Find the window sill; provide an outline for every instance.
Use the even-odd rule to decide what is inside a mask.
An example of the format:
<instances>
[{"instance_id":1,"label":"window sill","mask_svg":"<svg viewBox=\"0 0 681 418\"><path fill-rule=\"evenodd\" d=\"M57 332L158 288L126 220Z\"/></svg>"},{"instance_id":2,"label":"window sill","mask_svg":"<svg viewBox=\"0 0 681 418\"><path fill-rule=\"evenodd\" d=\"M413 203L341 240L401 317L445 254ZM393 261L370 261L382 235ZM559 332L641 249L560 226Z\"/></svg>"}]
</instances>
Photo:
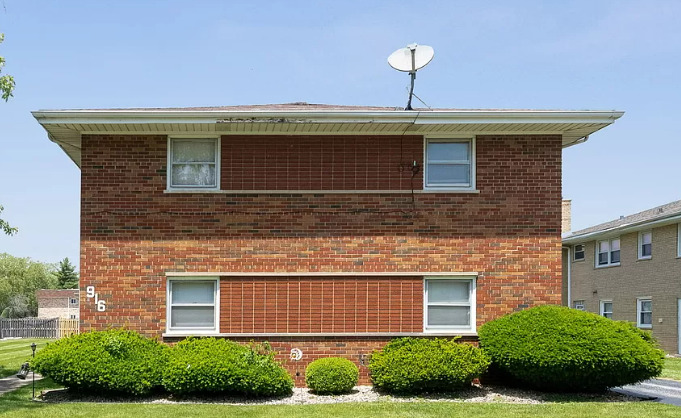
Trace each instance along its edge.
<instances>
[{"instance_id":1,"label":"window sill","mask_svg":"<svg viewBox=\"0 0 681 418\"><path fill-rule=\"evenodd\" d=\"M585 259L580 259L578 260L574 260L571 262L576 263L580 263L585 261Z\"/></svg>"},{"instance_id":2,"label":"window sill","mask_svg":"<svg viewBox=\"0 0 681 418\"><path fill-rule=\"evenodd\" d=\"M652 329L652 325L638 325L636 326L640 329Z\"/></svg>"},{"instance_id":3,"label":"window sill","mask_svg":"<svg viewBox=\"0 0 681 418\"><path fill-rule=\"evenodd\" d=\"M480 194L480 190L467 189L463 190L459 189L431 189L407 190L215 190L185 189L165 189L164 194L256 194L281 194L285 195L292 194L413 194Z\"/></svg>"},{"instance_id":4,"label":"window sill","mask_svg":"<svg viewBox=\"0 0 681 418\"><path fill-rule=\"evenodd\" d=\"M596 268L604 268L615 267L619 267L620 265L620 263L618 263L614 264L600 265L596 266Z\"/></svg>"},{"instance_id":5,"label":"window sill","mask_svg":"<svg viewBox=\"0 0 681 418\"><path fill-rule=\"evenodd\" d=\"M647 261L652 259L652 256L648 256L650 257L641 257L636 260L638 261Z\"/></svg>"},{"instance_id":6,"label":"window sill","mask_svg":"<svg viewBox=\"0 0 681 418\"><path fill-rule=\"evenodd\" d=\"M474 337L479 335L475 332L461 332L449 331L433 332L430 331L426 332L365 332L349 333L345 332L299 333L222 333L201 334L186 332L185 333L175 332L162 334L162 338L182 338L192 336L197 336L232 337L243 337L247 338L264 337L361 337L421 337L437 335L438 336L451 336Z\"/></svg>"},{"instance_id":7,"label":"window sill","mask_svg":"<svg viewBox=\"0 0 681 418\"><path fill-rule=\"evenodd\" d=\"M219 332L206 330L204 331L199 330L193 331L187 330L185 331L170 331L162 334L163 337L177 337L200 336L214 336L219 335Z\"/></svg>"}]
</instances>

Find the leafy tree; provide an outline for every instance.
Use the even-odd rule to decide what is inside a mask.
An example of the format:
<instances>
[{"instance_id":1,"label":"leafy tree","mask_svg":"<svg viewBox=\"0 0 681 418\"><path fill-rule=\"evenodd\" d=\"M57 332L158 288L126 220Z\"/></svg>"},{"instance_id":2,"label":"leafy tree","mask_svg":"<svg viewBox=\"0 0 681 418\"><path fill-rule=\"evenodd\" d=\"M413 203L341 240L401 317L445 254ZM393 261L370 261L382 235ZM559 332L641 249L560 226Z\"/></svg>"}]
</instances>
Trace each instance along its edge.
<instances>
[{"instance_id":1,"label":"leafy tree","mask_svg":"<svg viewBox=\"0 0 681 418\"><path fill-rule=\"evenodd\" d=\"M37 309L36 290L43 289L55 289L57 285L57 280L55 276L55 268L53 264L37 262L29 258L14 257L8 254L0 253L0 313L9 308L8 316L20 315L25 316L37 316ZM28 309L22 309L23 305Z\"/></svg>"},{"instance_id":2,"label":"leafy tree","mask_svg":"<svg viewBox=\"0 0 681 418\"><path fill-rule=\"evenodd\" d=\"M75 271L75 266L70 263L68 257L59 262L59 268L55 275L57 279L58 285L57 283L58 288L63 289L73 289L78 288L79 276Z\"/></svg>"},{"instance_id":3,"label":"leafy tree","mask_svg":"<svg viewBox=\"0 0 681 418\"><path fill-rule=\"evenodd\" d=\"M0 231L1 231L10 236L16 233L19 230L15 227L12 227L5 221L1 219L0 220ZM0 212L1 214L4 209L5 208L1 205L0 205Z\"/></svg>"},{"instance_id":4,"label":"leafy tree","mask_svg":"<svg viewBox=\"0 0 681 418\"><path fill-rule=\"evenodd\" d=\"M6 101L13 96L13 91L15 87L15 82L13 76L7 74L0 77L0 97ZM0 74L2 73L2 69L5 65L5 58L2 56L0 56ZM0 33L0 43L4 42L4 33Z\"/></svg>"}]
</instances>

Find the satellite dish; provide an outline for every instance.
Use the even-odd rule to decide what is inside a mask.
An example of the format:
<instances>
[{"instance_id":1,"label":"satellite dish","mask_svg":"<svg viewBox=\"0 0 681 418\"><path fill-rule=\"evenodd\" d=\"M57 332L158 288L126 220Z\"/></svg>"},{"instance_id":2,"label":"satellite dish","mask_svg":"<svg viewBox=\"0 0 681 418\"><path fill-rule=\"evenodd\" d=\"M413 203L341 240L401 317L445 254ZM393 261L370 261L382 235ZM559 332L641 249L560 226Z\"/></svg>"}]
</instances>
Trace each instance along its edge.
<instances>
[{"instance_id":1,"label":"satellite dish","mask_svg":"<svg viewBox=\"0 0 681 418\"><path fill-rule=\"evenodd\" d=\"M404 48L399 49L392 53L388 58L388 62L391 67L399 71L410 73L411 85L408 102L405 110L413 110L411 104L414 87L414 83L416 76L416 72L427 65L434 58L434 51L432 47L423 45L411 44Z\"/></svg>"},{"instance_id":2,"label":"satellite dish","mask_svg":"<svg viewBox=\"0 0 681 418\"><path fill-rule=\"evenodd\" d=\"M414 72L426 66L434 57L434 52L433 48L429 46L412 44L404 48L399 49L392 53L388 58L388 62L391 67L399 71L406 72Z\"/></svg>"}]
</instances>

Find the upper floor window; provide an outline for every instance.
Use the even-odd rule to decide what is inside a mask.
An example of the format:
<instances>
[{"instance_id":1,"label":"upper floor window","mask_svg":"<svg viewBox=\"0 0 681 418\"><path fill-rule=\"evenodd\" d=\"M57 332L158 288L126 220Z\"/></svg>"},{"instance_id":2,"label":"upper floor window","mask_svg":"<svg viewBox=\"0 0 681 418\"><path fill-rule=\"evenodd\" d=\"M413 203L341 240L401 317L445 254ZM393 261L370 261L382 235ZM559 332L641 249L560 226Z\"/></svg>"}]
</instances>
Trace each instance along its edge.
<instances>
[{"instance_id":1,"label":"upper floor window","mask_svg":"<svg viewBox=\"0 0 681 418\"><path fill-rule=\"evenodd\" d=\"M464 278L425 278L425 330L432 332L462 331L475 332L475 278Z\"/></svg>"},{"instance_id":2,"label":"upper floor window","mask_svg":"<svg viewBox=\"0 0 681 418\"><path fill-rule=\"evenodd\" d=\"M442 139L430 138L425 140L425 162L424 189L473 189L475 185L475 145L473 139Z\"/></svg>"},{"instance_id":3,"label":"upper floor window","mask_svg":"<svg viewBox=\"0 0 681 418\"><path fill-rule=\"evenodd\" d=\"M71 298L70 300L70 304L73 305L74 305L78 304L78 300L74 298Z\"/></svg>"},{"instance_id":4,"label":"upper floor window","mask_svg":"<svg viewBox=\"0 0 681 418\"><path fill-rule=\"evenodd\" d=\"M619 265L620 261L620 241L619 237L614 239L608 240L598 241L596 248L597 252L596 262L598 267L614 265Z\"/></svg>"},{"instance_id":5,"label":"upper floor window","mask_svg":"<svg viewBox=\"0 0 681 418\"><path fill-rule=\"evenodd\" d=\"M202 138L198 139L188 138L169 138L168 143L168 189L219 189L219 138Z\"/></svg>"},{"instance_id":6,"label":"upper floor window","mask_svg":"<svg viewBox=\"0 0 681 418\"><path fill-rule=\"evenodd\" d=\"M585 247L583 244L579 244L574 246L573 250L574 254L574 261L580 261L585 259Z\"/></svg>"},{"instance_id":7,"label":"upper floor window","mask_svg":"<svg viewBox=\"0 0 681 418\"><path fill-rule=\"evenodd\" d=\"M680 257L681 257L681 222L679 225L678 223L677 240L677 256Z\"/></svg>"},{"instance_id":8,"label":"upper floor window","mask_svg":"<svg viewBox=\"0 0 681 418\"><path fill-rule=\"evenodd\" d=\"M640 232L638 236L638 259L648 259L652 257L652 232L649 231L645 232Z\"/></svg>"}]
</instances>

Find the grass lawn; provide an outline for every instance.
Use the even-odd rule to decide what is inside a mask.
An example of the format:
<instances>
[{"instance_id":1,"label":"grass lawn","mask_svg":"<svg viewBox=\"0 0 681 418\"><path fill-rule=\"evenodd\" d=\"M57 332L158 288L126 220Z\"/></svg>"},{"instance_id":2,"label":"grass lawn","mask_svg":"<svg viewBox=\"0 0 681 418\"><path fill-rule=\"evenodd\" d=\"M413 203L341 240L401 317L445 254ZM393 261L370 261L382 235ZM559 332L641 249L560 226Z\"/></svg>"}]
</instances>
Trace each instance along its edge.
<instances>
[{"instance_id":1,"label":"grass lawn","mask_svg":"<svg viewBox=\"0 0 681 418\"><path fill-rule=\"evenodd\" d=\"M534 405L518 405L494 403L483 404L467 403L427 402L394 403L390 402L358 403L319 405L279 405L235 406L210 404L192 405L73 403L50 404L30 401L31 389L30 385L13 392L0 396L0 417L83 417L96 416L100 418L111 417L135 417L144 416L145 418L177 416L190 417L214 417L237 416L241 418L258 417L386 417L394 418L405 417L453 417L453 416L490 418L513 417L602 417L615 416L622 418L652 418L679 417L679 407L651 402L608 403L602 402L565 402ZM56 386L52 382L47 380L37 382L37 391Z\"/></svg>"},{"instance_id":2,"label":"grass lawn","mask_svg":"<svg viewBox=\"0 0 681 418\"><path fill-rule=\"evenodd\" d=\"M665 364L660 378L671 379L681 381L681 358L665 358Z\"/></svg>"},{"instance_id":3,"label":"grass lawn","mask_svg":"<svg viewBox=\"0 0 681 418\"><path fill-rule=\"evenodd\" d=\"M15 374L20 368L22 364L30 359L32 353L30 346L34 341L37 345L37 350L39 350L49 342L55 341L52 339L16 339L14 340L10 340L0 341L0 377L5 377Z\"/></svg>"}]
</instances>

